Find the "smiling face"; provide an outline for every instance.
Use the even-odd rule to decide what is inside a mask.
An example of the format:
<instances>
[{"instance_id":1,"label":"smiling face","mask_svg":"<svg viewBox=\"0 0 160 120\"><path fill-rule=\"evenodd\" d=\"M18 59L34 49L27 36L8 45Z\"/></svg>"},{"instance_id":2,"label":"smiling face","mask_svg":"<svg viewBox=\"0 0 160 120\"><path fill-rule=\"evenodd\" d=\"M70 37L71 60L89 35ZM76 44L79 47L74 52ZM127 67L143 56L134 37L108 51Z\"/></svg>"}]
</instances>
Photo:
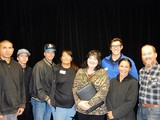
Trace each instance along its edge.
<instances>
[{"instance_id":1,"label":"smiling face","mask_svg":"<svg viewBox=\"0 0 160 120\"><path fill-rule=\"evenodd\" d=\"M43 53L45 54L44 55L47 60L52 63L52 61L55 55L55 52L53 51L47 51Z\"/></svg>"},{"instance_id":2,"label":"smiling face","mask_svg":"<svg viewBox=\"0 0 160 120\"><path fill-rule=\"evenodd\" d=\"M87 59L87 63L89 68L96 68L97 64L98 66L98 61L96 57L97 56L92 55L88 57L90 58Z\"/></svg>"},{"instance_id":3,"label":"smiling face","mask_svg":"<svg viewBox=\"0 0 160 120\"><path fill-rule=\"evenodd\" d=\"M72 60L71 54L70 56L65 50L63 53L62 51L62 55L61 58L62 64L71 64Z\"/></svg>"},{"instance_id":4,"label":"smiling face","mask_svg":"<svg viewBox=\"0 0 160 120\"><path fill-rule=\"evenodd\" d=\"M142 47L141 51L141 55L143 63L147 68L151 68L156 62L157 54L154 47L150 45L146 45Z\"/></svg>"},{"instance_id":5,"label":"smiling face","mask_svg":"<svg viewBox=\"0 0 160 120\"><path fill-rule=\"evenodd\" d=\"M124 59L125 60L120 61L118 68L120 73L120 76L124 77L123 78L127 76L128 75L130 70L131 70L131 64L128 60Z\"/></svg>"},{"instance_id":6,"label":"smiling face","mask_svg":"<svg viewBox=\"0 0 160 120\"><path fill-rule=\"evenodd\" d=\"M123 49L123 45L119 42L121 41L115 41L111 43L110 50L111 50L113 55L117 55L121 54L121 50Z\"/></svg>"},{"instance_id":7,"label":"smiling face","mask_svg":"<svg viewBox=\"0 0 160 120\"><path fill-rule=\"evenodd\" d=\"M91 69L94 69L95 71L101 68L101 53L97 50L93 50L89 51L86 57L87 58L86 61L85 60L83 65L85 65L83 67Z\"/></svg>"}]
</instances>

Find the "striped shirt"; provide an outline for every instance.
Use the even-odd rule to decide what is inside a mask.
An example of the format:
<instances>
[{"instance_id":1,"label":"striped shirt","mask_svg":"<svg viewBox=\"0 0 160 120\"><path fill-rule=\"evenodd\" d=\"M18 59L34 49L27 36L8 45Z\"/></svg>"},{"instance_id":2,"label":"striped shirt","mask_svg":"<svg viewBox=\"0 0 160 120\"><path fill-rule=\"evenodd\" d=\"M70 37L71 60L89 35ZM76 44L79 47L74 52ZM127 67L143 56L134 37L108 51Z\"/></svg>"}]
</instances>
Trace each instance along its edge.
<instances>
[{"instance_id":1,"label":"striped shirt","mask_svg":"<svg viewBox=\"0 0 160 120\"><path fill-rule=\"evenodd\" d=\"M160 64L158 64L158 61L151 69L148 73L145 68L144 66L139 72L139 79L140 77L139 85L140 83L139 95L140 101L146 104L160 104Z\"/></svg>"}]
</instances>

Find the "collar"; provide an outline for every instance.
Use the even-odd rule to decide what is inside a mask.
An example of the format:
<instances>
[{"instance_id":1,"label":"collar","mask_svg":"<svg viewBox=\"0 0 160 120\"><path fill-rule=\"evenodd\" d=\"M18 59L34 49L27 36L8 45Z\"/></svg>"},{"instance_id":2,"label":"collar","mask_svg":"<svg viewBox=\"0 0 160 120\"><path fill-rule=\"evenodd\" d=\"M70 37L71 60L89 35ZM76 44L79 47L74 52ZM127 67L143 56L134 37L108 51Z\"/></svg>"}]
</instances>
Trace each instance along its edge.
<instances>
[{"instance_id":1,"label":"collar","mask_svg":"<svg viewBox=\"0 0 160 120\"><path fill-rule=\"evenodd\" d=\"M157 61L148 72L146 69L146 67L144 67L144 71L147 73L151 73L149 72L154 71L159 67L157 66L159 65Z\"/></svg>"},{"instance_id":2,"label":"collar","mask_svg":"<svg viewBox=\"0 0 160 120\"><path fill-rule=\"evenodd\" d=\"M122 82L127 81L132 79L132 77L129 73L122 81ZM119 73L116 78L118 82L119 81L120 83L119 75Z\"/></svg>"},{"instance_id":3,"label":"collar","mask_svg":"<svg viewBox=\"0 0 160 120\"><path fill-rule=\"evenodd\" d=\"M109 61L114 65L121 59L122 55L122 53L119 58L115 61L112 59L112 55L110 56Z\"/></svg>"},{"instance_id":4,"label":"collar","mask_svg":"<svg viewBox=\"0 0 160 120\"><path fill-rule=\"evenodd\" d=\"M51 64L46 58L42 59L51 67L55 66L54 65L53 61Z\"/></svg>"},{"instance_id":5,"label":"collar","mask_svg":"<svg viewBox=\"0 0 160 120\"><path fill-rule=\"evenodd\" d=\"M15 60L11 57L11 59L9 63L8 63L4 60L0 58L0 62L6 63L9 64L13 61L11 60Z\"/></svg>"}]
</instances>

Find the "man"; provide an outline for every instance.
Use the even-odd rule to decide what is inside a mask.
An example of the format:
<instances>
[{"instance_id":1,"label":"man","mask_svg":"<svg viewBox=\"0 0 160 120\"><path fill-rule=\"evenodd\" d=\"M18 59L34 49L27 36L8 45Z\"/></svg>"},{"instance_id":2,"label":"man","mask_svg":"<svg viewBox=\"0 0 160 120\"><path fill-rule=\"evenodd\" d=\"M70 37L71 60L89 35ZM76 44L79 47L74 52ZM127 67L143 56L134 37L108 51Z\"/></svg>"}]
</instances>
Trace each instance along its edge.
<instances>
[{"instance_id":1,"label":"man","mask_svg":"<svg viewBox=\"0 0 160 120\"><path fill-rule=\"evenodd\" d=\"M119 60L123 58L127 58L131 61L132 65L131 71L129 73L134 77L137 79L138 79L138 75L136 67L134 61L130 58L122 54L121 51L123 48L123 44L121 39L119 38L113 38L111 41L110 45L111 55L110 55L106 57L102 60L102 68L103 68L108 72L109 80L113 79L114 78L119 74L118 65Z\"/></svg>"},{"instance_id":2,"label":"man","mask_svg":"<svg viewBox=\"0 0 160 120\"><path fill-rule=\"evenodd\" d=\"M25 83L23 79L23 76L22 67L15 61L11 57L14 51L13 45L10 41L6 40L4 40L0 42L0 120L17 120L17 116L22 114L24 110L25 106Z\"/></svg>"},{"instance_id":3,"label":"man","mask_svg":"<svg viewBox=\"0 0 160 120\"><path fill-rule=\"evenodd\" d=\"M138 107L139 107L138 111L137 120L159 120L160 118L160 65L157 61L157 53L155 47L151 45L144 45L141 49L141 55L144 66L139 72L139 82L140 86L139 93L139 100L140 102Z\"/></svg>"},{"instance_id":4,"label":"man","mask_svg":"<svg viewBox=\"0 0 160 120\"><path fill-rule=\"evenodd\" d=\"M22 115L20 116L18 116L18 120L31 120L33 119L32 112L32 107L30 101L31 98L29 94L29 85L31 77L32 72L32 68L31 67L27 65L27 63L29 59L30 54L28 50L24 49L19 49L17 53L17 57L18 63L22 66L23 70L24 78L25 82L26 94L26 106L24 111Z\"/></svg>"},{"instance_id":5,"label":"man","mask_svg":"<svg viewBox=\"0 0 160 120\"><path fill-rule=\"evenodd\" d=\"M31 101L33 108L33 112L34 120L50 120L51 116L51 108L50 103L51 105L50 96L49 98L52 83L53 82L48 80L50 74L53 69L53 67L55 64L53 63L53 59L55 55L55 50L56 52L55 46L52 44L46 44L44 47L44 59L40 61L34 66L32 74L32 79L30 83L30 88L31 98L32 96Z\"/></svg>"}]
</instances>

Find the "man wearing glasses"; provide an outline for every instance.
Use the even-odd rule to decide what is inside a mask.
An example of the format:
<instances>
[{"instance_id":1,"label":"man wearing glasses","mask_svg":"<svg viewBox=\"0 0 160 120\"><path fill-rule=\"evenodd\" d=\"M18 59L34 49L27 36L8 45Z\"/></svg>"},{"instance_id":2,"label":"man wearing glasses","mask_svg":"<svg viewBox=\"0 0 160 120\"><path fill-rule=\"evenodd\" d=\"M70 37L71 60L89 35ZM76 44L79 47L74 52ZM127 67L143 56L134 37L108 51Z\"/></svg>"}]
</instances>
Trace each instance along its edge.
<instances>
[{"instance_id":1,"label":"man wearing glasses","mask_svg":"<svg viewBox=\"0 0 160 120\"><path fill-rule=\"evenodd\" d=\"M131 75L137 79L138 79L138 74L137 69L133 60L130 58L122 54L121 51L123 48L123 44L121 39L119 38L113 38L111 41L110 45L111 55L110 55L106 57L102 60L102 68L103 68L108 72L109 80L111 80L111 79L116 77L119 73L118 68L118 64L119 60L123 58L127 58L131 61L132 67L132 68L130 72Z\"/></svg>"}]
</instances>

